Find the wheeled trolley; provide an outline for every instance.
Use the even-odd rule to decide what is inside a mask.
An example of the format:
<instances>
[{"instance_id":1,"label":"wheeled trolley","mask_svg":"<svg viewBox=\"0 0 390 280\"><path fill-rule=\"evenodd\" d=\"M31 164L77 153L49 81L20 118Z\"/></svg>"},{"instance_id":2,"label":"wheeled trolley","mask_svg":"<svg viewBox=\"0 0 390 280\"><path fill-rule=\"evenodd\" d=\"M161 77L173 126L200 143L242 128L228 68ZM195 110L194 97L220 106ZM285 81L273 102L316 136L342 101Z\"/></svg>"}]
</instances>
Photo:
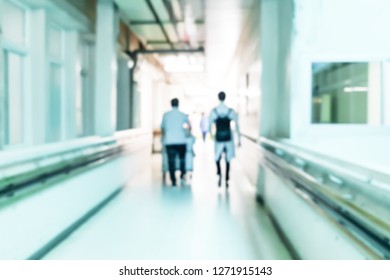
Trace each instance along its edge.
<instances>
[{"instance_id":1,"label":"wheeled trolley","mask_svg":"<svg viewBox=\"0 0 390 280\"><path fill-rule=\"evenodd\" d=\"M193 160L195 155L193 147L195 142L195 137L192 136L187 138L186 148L185 161L185 166L186 172L192 174L189 176L192 176L193 168ZM163 181L165 184L167 176L169 172L168 161L168 157L165 146L163 144L162 151L162 175ZM180 169L180 160L178 156L176 158L175 171L181 170Z\"/></svg>"}]
</instances>

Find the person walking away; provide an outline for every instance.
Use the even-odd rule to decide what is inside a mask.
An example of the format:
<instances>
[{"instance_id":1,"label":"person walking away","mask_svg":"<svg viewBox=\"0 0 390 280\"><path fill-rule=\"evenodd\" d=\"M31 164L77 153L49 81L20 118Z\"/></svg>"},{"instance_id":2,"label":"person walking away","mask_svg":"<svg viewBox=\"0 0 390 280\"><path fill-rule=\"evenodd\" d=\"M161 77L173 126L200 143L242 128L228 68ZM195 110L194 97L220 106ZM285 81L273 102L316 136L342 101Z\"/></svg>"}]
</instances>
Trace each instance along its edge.
<instances>
[{"instance_id":1,"label":"person walking away","mask_svg":"<svg viewBox=\"0 0 390 280\"><path fill-rule=\"evenodd\" d=\"M221 187L222 176L221 171L221 160L223 153L225 158L226 164L226 172L225 177L227 190L229 186L230 172L230 164L231 160L235 157L235 147L234 138L233 132L231 128L231 122L235 122L235 128L237 135L238 142L238 146L241 146L240 129L239 131L238 117L237 113L231 108L227 107L225 104L226 94L223 92L219 92L218 97L220 103L217 107L213 108L210 113L209 120L209 129L210 133L214 139L215 143L215 158L217 170L218 180L218 187ZM215 135L212 134L213 125L215 125Z\"/></svg>"},{"instance_id":2,"label":"person walking away","mask_svg":"<svg viewBox=\"0 0 390 280\"><path fill-rule=\"evenodd\" d=\"M203 111L201 115L200 127L202 135L203 142L207 141L206 140L206 137L209 130L209 124L208 120L205 115Z\"/></svg>"},{"instance_id":3,"label":"person walking away","mask_svg":"<svg viewBox=\"0 0 390 280\"><path fill-rule=\"evenodd\" d=\"M175 98L171 100L172 110L164 113L161 125L162 136L164 145L167 153L168 159L168 168L172 186L176 186L176 179L175 175L176 165L176 160L177 156L179 157L180 167L181 174L180 175L182 185L185 183L186 168L185 164L185 160L187 140L187 132L190 128L189 120L187 115L182 112L178 110L179 104L179 100Z\"/></svg>"}]
</instances>

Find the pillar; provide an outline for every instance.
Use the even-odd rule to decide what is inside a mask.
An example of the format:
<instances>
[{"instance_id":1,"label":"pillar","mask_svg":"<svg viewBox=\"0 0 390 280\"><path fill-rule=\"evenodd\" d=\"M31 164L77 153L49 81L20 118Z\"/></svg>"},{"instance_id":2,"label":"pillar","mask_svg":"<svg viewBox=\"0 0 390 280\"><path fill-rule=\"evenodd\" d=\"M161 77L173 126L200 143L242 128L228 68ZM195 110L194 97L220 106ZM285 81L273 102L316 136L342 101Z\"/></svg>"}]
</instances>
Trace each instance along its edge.
<instances>
[{"instance_id":1,"label":"pillar","mask_svg":"<svg viewBox=\"0 0 390 280\"><path fill-rule=\"evenodd\" d=\"M96 94L95 99L95 134L103 136L108 136L114 134L116 127L116 87L117 77L116 40L118 29L118 24L117 17L113 2L112 0L98 0L97 5L96 38L96 69L95 90Z\"/></svg>"}]
</instances>

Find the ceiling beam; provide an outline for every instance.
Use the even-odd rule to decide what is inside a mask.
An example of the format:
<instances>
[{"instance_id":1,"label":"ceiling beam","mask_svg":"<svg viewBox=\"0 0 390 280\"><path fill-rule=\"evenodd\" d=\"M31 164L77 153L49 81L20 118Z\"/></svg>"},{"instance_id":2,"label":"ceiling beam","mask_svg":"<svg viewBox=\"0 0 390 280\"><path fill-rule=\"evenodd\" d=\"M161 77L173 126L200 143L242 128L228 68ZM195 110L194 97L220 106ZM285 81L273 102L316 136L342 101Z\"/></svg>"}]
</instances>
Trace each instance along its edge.
<instances>
[{"instance_id":1,"label":"ceiling beam","mask_svg":"<svg viewBox=\"0 0 390 280\"><path fill-rule=\"evenodd\" d=\"M145 42L147 43L145 44L151 44L149 45L158 44L168 44L168 42L164 40L149 40ZM181 40L179 41L175 41L171 43L175 44L187 44L187 42ZM206 42L202 41L199 41L198 44L202 45Z\"/></svg>"},{"instance_id":2,"label":"ceiling beam","mask_svg":"<svg viewBox=\"0 0 390 280\"><path fill-rule=\"evenodd\" d=\"M163 3L169 15L170 21L172 22L176 22L177 20L174 13L172 5L170 0L163 0ZM173 23L174 27L174 30L176 34L178 40L182 39L180 37L180 35L178 29L177 23Z\"/></svg>"},{"instance_id":3,"label":"ceiling beam","mask_svg":"<svg viewBox=\"0 0 390 280\"><path fill-rule=\"evenodd\" d=\"M160 24L156 21L152 20L139 20L137 21L130 21L129 24L134 26L135 25L155 25ZM172 21L161 21L162 24L175 24L184 23L184 21L178 20L174 20ZM200 25L204 24L204 20L197 20L196 19L195 24Z\"/></svg>"},{"instance_id":4,"label":"ceiling beam","mask_svg":"<svg viewBox=\"0 0 390 280\"><path fill-rule=\"evenodd\" d=\"M173 49L169 50L165 49L147 50L138 50L134 52L137 54L163 54L188 53L202 53L204 52L204 48L202 47L195 49Z\"/></svg>"},{"instance_id":5,"label":"ceiling beam","mask_svg":"<svg viewBox=\"0 0 390 280\"><path fill-rule=\"evenodd\" d=\"M154 17L156 22L157 22L160 27L163 34L166 40L170 45L173 50L174 48L174 47L163 25L161 20L153 6L150 0L145 0L147 5L149 9L152 13Z\"/></svg>"}]
</instances>

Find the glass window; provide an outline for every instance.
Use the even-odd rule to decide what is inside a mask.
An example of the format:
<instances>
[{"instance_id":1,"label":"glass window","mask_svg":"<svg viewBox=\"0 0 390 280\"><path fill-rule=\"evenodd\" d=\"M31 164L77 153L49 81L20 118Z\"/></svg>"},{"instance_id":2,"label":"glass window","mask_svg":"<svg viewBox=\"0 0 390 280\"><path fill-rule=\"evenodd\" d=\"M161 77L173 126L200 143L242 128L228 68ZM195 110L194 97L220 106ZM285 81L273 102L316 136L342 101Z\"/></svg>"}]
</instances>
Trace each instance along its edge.
<instances>
[{"instance_id":1,"label":"glass window","mask_svg":"<svg viewBox=\"0 0 390 280\"><path fill-rule=\"evenodd\" d=\"M312 79L313 83L312 94L312 123L353 124L381 124L381 64L378 62L365 62L347 63L314 63L312 66Z\"/></svg>"},{"instance_id":2,"label":"glass window","mask_svg":"<svg viewBox=\"0 0 390 280\"><path fill-rule=\"evenodd\" d=\"M24 139L23 128L24 128L23 101L23 57L12 52L4 51L3 57L4 77L4 87L3 110L4 140L4 145L11 145L22 144Z\"/></svg>"},{"instance_id":3,"label":"glass window","mask_svg":"<svg viewBox=\"0 0 390 280\"><path fill-rule=\"evenodd\" d=\"M25 44L25 11L21 8L7 1L3 1L1 6L2 18L2 25L4 40L16 44Z\"/></svg>"},{"instance_id":4,"label":"glass window","mask_svg":"<svg viewBox=\"0 0 390 280\"><path fill-rule=\"evenodd\" d=\"M383 70L384 70L383 76L385 88L385 92L384 93L386 97L385 96L385 101L384 105L385 109L384 115L385 113L385 124L388 126L390 126L390 61L385 61L383 66L384 66Z\"/></svg>"},{"instance_id":5,"label":"glass window","mask_svg":"<svg viewBox=\"0 0 390 280\"><path fill-rule=\"evenodd\" d=\"M52 59L58 60L62 60L62 31L59 29L52 27L50 27L49 30L49 54Z\"/></svg>"},{"instance_id":6,"label":"glass window","mask_svg":"<svg viewBox=\"0 0 390 280\"><path fill-rule=\"evenodd\" d=\"M84 133L83 121L84 115L83 108L84 102L83 98L86 92L87 88L86 81L87 77L85 68L83 70L81 65L80 64L77 68L78 73L79 77L79 84L76 93L76 119L77 135L81 137Z\"/></svg>"},{"instance_id":7,"label":"glass window","mask_svg":"<svg viewBox=\"0 0 390 280\"><path fill-rule=\"evenodd\" d=\"M61 116L62 112L61 104L62 94L62 67L55 64L51 62L50 67L49 80L50 84L48 100L49 104L48 109L48 129L47 138L48 142L53 142L61 140L61 122L62 120Z\"/></svg>"},{"instance_id":8,"label":"glass window","mask_svg":"<svg viewBox=\"0 0 390 280\"><path fill-rule=\"evenodd\" d=\"M93 92L94 76L94 56L95 54L93 45L87 41L81 40L79 48L79 59L77 68L78 78L78 82L76 96L76 107L77 113L76 117L77 131L77 136L83 136L92 135L94 130L93 116L94 108L94 96Z\"/></svg>"}]
</instances>

